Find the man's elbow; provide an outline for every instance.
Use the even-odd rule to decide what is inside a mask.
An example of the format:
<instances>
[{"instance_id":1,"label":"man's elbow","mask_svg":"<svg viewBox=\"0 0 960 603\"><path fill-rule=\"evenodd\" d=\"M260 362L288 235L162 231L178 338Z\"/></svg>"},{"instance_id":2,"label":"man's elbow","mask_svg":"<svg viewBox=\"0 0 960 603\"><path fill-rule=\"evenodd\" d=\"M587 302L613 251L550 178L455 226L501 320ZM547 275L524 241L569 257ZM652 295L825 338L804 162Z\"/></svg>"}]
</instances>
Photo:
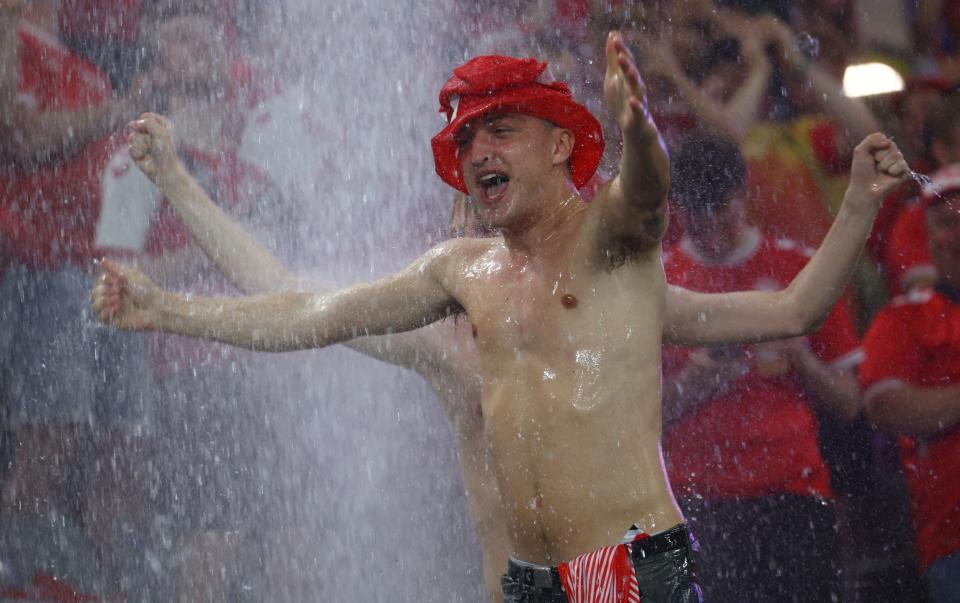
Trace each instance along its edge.
<instances>
[{"instance_id":1,"label":"man's elbow","mask_svg":"<svg viewBox=\"0 0 960 603\"><path fill-rule=\"evenodd\" d=\"M783 321L782 336L786 338L800 337L810 335L818 330L825 318L817 315L802 307L788 304L780 315Z\"/></svg>"},{"instance_id":2,"label":"man's elbow","mask_svg":"<svg viewBox=\"0 0 960 603\"><path fill-rule=\"evenodd\" d=\"M786 337L797 337L810 335L819 330L829 315L830 307L819 311L809 303L802 299L792 287L789 287L779 294L781 301L778 311L784 321Z\"/></svg>"}]
</instances>

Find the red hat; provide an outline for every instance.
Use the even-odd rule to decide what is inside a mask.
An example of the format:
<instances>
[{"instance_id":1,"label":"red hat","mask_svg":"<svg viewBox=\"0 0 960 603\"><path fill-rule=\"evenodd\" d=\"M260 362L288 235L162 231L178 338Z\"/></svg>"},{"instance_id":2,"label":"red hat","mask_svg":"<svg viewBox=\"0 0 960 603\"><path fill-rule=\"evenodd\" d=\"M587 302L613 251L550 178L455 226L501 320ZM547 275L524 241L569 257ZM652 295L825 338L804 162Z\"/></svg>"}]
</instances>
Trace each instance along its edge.
<instances>
[{"instance_id":1,"label":"red hat","mask_svg":"<svg viewBox=\"0 0 960 603\"><path fill-rule=\"evenodd\" d=\"M938 204L944 200L948 194L960 191L960 163L955 163L942 168L933 174L929 182L925 183L921 191L920 198L924 207L928 207Z\"/></svg>"},{"instance_id":2,"label":"red hat","mask_svg":"<svg viewBox=\"0 0 960 603\"><path fill-rule=\"evenodd\" d=\"M463 179L455 136L468 121L492 111L502 109L543 119L573 132L575 141L570 160L571 174L575 185L578 189L588 182L598 167L604 148L603 136L599 122L586 108L574 101L568 88L563 82L549 82L542 76L548 65L531 58L518 59L504 56L491 55L477 57L454 69L454 74L441 89L439 98L442 112L447 114L448 125L431 140L437 173L447 183L464 193L468 192Z\"/></svg>"}]
</instances>

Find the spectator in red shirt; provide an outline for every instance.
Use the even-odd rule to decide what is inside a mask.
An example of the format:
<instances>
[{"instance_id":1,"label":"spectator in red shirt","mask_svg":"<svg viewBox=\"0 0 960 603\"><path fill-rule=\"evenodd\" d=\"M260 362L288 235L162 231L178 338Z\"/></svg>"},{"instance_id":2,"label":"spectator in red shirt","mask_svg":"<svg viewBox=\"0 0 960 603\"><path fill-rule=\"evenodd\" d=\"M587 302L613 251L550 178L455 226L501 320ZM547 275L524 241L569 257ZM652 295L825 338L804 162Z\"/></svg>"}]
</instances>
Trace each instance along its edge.
<instances>
[{"instance_id":1,"label":"spectator in red shirt","mask_svg":"<svg viewBox=\"0 0 960 603\"><path fill-rule=\"evenodd\" d=\"M914 198L904 206L892 226L886 244L880 251L879 260L890 291L897 294L916 288L927 288L936 281L936 270L930 254L924 205L919 199ZM926 121L925 129L928 140L929 156L936 169L960 162L960 96L953 95L933 110Z\"/></svg>"},{"instance_id":2,"label":"spectator in red shirt","mask_svg":"<svg viewBox=\"0 0 960 603\"><path fill-rule=\"evenodd\" d=\"M816 409L849 421L856 412L860 395L851 369L858 355L858 342L845 302L836 305L822 328L810 338L775 343L694 349L666 348L664 363L665 450L672 484L702 543L706 596L717 601L827 600L840 594L839 549L829 472L818 447ZM665 267L670 284L709 293L784 288L810 259L811 251L792 241L774 238L747 224L744 197L745 163L734 142L714 137L696 137L683 146L674 159L673 193L680 207L686 236L665 253Z\"/></svg>"},{"instance_id":3,"label":"spectator in red shirt","mask_svg":"<svg viewBox=\"0 0 960 603\"><path fill-rule=\"evenodd\" d=\"M115 95L104 72L63 45L58 34L59 2L48 0L25 2L5 2L0 5L0 258L8 266L0 281L0 380L6 428L15 431L14 461L3 491L4 508L23 515L59 513L73 520L87 511L82 502L87 485L75 482L80 470L89 468L95 430L106 439L141 422L152 397L151 379L132 373L147 356L134 353L141 338L118 338L92 322L84 299L95 257L94 231L100 202L101 172L116 142L109 135L146 107L152 92L143 80L124 96ZM123 358L123 372L116 361L103 361L117 354Z\"/></svg>"},{"instance_id":4,"label":"spectator in red shirt","mask_svg":"<svg viewBox=\"0 0 960 603\"><path fill-rule=\"evenodd\" d=\"M864 340L865 359L860 369L867 415L878 427L898 436L903 464L908 479L920 566L925 575L930 600L936 603L960 601L960 431L960 164L953 164L936 173L923 195L931 258L938 274L933 288L913 291L894 300L877 315Z\"/></svg>"},{"instance_id":5,"label":"spectator in red shirt","mask_svg":"<svg viewBox=\"0 0 960 603\"><path fill-rule=\"evenodd\" d=\"M7 424L17 430L16 460L4 491L4 505L41 513L58 506L63 510L69 503L54 501L56 490L63 496L69 488L58 488L78 462L84 431L112 401L100 406L93 404L104 381L101 366L96 362L99 330L91 320L83 299L94 254L93 232L98 206L100 170L110 149L109 133L136 113L148 89L138 85L129 97L113 97L106 77L92 64L63 47L56 34L57 2L40 0L27 3L7 2L0 6L0 161L0 256L8 266L0 282L0 360ZM136 395L116 382L115 401Z\"/></svg>"}]
</instances>

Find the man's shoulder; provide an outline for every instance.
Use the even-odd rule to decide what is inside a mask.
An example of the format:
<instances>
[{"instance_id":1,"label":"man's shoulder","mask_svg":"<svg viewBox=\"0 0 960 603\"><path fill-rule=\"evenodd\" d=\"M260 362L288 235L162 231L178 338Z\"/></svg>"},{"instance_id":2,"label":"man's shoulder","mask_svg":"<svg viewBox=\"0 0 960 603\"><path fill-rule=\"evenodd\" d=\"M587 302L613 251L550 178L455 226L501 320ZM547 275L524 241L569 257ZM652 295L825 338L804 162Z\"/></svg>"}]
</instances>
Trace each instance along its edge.
<instances>
[{"instance_id":1,"label":"man's shoulder","mask_svg":"<svg viewBox=\"0 0 960 603\"><path fill-rule=\"evenodd\" d=\"M498 237L482 238L471 238L466 237L449 239L435 245L422 257L432 264L441 264L445 266L454 266L463 269L469 269L479 263L484 262L490 263L490 269L493 270L493 266L499 253L505 249L502 238Z\"/></svg>"}]
</instances>

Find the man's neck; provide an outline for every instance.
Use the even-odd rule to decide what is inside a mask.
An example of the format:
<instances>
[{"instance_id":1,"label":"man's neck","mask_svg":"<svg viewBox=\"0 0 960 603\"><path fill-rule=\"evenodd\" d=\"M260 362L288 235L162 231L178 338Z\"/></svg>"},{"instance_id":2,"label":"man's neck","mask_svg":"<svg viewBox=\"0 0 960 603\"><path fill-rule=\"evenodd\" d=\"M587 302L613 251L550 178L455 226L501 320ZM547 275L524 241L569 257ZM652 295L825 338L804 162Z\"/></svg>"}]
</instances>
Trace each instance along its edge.
<instances>
[{"instance_id":1,"label":"man's neck","mask_svg":"<svg viewBox=\"0 0 960 603\"><path fill-rule=\"evenodd\" d=\"M563 244L570 226L576 222L575 218L586 209L587 205L572 186L568 184L545 196L552 201L542 204L526 223L515 229L504 228L502 231L506 245L511 251L523 254L540 255L550 249Z\"/></svg>"},{"instance_id":2,"label":"man's neck","mask_svg":"<svg viewBox=\"0 0 960 603\"><path fill-rule=\"evenodd\" d=\"M722 249L715 249L705 246L699 244L695 239L691 237L691 241L699 256L711 264L718 265L723 265L731 263L738 257L745 246L748 242L748 238L752 235L753 229L745 226L737 230Z\"/></svg>"}]
</instances>

